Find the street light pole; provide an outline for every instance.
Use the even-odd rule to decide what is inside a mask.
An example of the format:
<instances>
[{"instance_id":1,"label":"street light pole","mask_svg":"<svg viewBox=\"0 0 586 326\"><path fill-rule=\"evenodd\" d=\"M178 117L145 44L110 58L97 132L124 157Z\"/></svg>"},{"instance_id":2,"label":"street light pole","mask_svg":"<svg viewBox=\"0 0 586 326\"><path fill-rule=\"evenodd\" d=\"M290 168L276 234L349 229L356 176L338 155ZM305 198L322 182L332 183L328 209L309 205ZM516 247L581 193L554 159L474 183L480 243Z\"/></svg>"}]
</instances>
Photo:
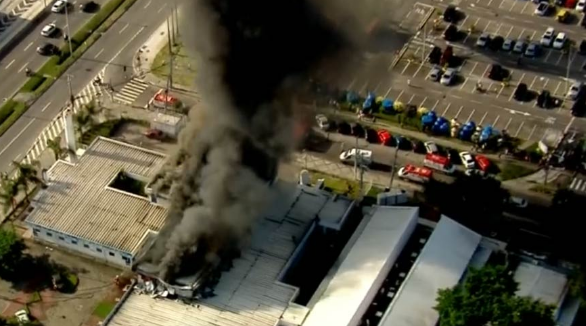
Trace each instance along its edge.
<instances>
[{"instance_id":1,"label":"street light pole","mask_svg":"<svg viewBox=\"0 0 586 326\"><path fill-rule=\"evenodd\" d=\"M391 169L391 176L389 184L389 191L393 190L392 189L392 185L394 180L394 178L396 171L396 162L399 150L399 142L397 142L396 150L394 156Z\"/></svg>"},{"instance_id":2,"label":"street light pole","mask_svg":"<svg viewBox=\"0 0 586 326\"><path fill-rule=\"evenodd\" d=\"M67 32L67 38L69 46L69 57L71 57L73 53L72 46L71 35L70 31L70 27L68 17L68 13L69 15L68 9L69 3L66 2L65 9L66 26Z\"/></svg>"}]
</instances>

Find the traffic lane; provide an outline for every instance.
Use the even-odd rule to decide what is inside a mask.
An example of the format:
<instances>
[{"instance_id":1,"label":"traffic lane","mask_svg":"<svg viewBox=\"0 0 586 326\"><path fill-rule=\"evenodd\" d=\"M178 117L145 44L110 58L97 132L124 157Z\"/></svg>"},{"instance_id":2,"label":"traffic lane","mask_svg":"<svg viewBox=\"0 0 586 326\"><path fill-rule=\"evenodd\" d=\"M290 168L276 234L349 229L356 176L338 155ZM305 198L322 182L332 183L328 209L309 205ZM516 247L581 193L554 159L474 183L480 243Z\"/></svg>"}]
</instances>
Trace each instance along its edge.
<instances>
[{"instance_id":1,"label":"traffic lane","mask_svg":"<svg viewBox=\"0 0 586 326\"><path fill-rule=\"evenodd\" d=\"M52 38L48 38L41 36L40 32L45 25L54 22L61 29L61 33L65 32L66 23L65 15L52 13L39 24L38 27L25 36L13 50L5 56L0 64L0 71L12 77L8 83L7 79L0 83L0 96L7 97L15 93L26 80L27 78L24 73L25 69L37 70L47 61L49 57L39 55L36 51L37 47L48 42L56 45L59 47L65 45L62 35L57 35ZM69 25L72 33L75 33L84 23L90 19L93 15L74 10L69 16ZM103 3L107 0L100 0L96 3Z\"/></svg>"},{"instance_id":2,"label":"traffic lane","mask_svg":"<svg viewBox=\"0 0 586 326\"><path fill-rule=\"evenodd\" d=\"M40 97L24 116L15 123L5 134L0 137L0 143L5 145L0 150L0 167L5 171L10 171L10 163L16 157L22 157L30 148L40 133L57 115L62 109L69 98L66 76L62 76L51 88ZM104 47L103 56L108 59L106 63L112 58L123 51L135 51L127 48L129 44L135 44L132 39L142 34L143 41L166 19L166 15L161 15L157 10L149 11L139 5L135 5L115 24L89 50L88 56ZM93 60L79 60L67 70L67 74L73 74L72 87L75 94L92 81L93 77L105 66L104 62ZM133 21L141 20L150 23L145 27L137 30L127 28L123 33L119 33L124 24L122 22L126 19Z\"/></svg>"}]
</instances>

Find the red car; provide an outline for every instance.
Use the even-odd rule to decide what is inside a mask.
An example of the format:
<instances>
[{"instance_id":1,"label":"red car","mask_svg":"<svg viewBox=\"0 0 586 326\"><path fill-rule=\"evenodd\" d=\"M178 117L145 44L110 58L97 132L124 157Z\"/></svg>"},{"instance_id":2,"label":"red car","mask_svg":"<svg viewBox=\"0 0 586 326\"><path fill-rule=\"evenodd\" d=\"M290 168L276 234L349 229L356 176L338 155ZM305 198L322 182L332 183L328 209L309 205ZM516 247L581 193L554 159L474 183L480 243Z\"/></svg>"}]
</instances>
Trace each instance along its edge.
<instances>
[{"instance_id":1,"label":"red car","mask_svg":"<svg viewBox=\"0 0 586 326\"><path fill-rule=\"evenodd\" d=\"M486 172L488 171L491 165L491 164L490 160L486 157L482 155L477 155L474 157L478 166L481 171Z\"/></svg>"},{"instance_id":2,"label":"red car","mask_svg":"<svg viewBox=\"0 0 586 326\"><path fill-rule=\"evenodd\" d=\"M164 138L164 135L162 131L157 129L150 129L145 132L145 136L150 139L155 139L160 140Z\"/></svg>"},{"instance_id":3,"label":"red car","mask_svg":"<svg viewBox=\"0 0 586 326\"><path fill-rule=\"evenodd\" d=\"M390 145L391 143L392 137L390 133L386 130L380 130L377 132L380 143L384 145Z\"/></svg>"}]
</instances>

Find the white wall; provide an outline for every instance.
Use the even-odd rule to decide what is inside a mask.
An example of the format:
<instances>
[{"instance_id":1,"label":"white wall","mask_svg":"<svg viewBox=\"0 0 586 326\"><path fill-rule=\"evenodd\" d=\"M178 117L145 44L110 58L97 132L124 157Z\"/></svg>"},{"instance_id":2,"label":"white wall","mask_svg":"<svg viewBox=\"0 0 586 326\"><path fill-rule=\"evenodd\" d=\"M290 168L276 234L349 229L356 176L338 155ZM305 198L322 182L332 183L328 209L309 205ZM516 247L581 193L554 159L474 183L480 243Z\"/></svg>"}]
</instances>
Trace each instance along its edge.
<instances>
[{"instance_id":1,"label":"white wall","mask_svg":"<svg viewBox=\"0 0 586 326\"><path fill-rule=\"evenodd\" d=\"M132 256L128 253L106 247L101 245L48 229L35 225L29 225L35 238L61 246L73 251L76 251L89 256L105 261L110 264L118 266L125 269L130 269L132 265Z\"/></svg>"}]
</instances>

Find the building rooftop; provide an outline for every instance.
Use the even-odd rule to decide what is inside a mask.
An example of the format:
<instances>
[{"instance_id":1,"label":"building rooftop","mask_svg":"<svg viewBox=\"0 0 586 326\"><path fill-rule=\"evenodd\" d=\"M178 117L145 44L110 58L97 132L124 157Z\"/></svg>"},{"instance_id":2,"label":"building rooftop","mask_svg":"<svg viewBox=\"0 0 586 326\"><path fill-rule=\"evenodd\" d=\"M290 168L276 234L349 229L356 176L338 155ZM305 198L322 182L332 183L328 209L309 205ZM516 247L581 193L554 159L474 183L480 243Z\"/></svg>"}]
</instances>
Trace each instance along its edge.
<instances>
[{"instance_id":1,"label":"building rooftop","mask_svg":"<svg viewBox=\"0 0 586 326\"><path fill-rule=\"evenodd\" d=\"M389 270L395 261L417 224L418 216L418 208L412 207L387 207L381 206L376 208L372 216L367 216L363 221L347 245L348 251L344 250L333 270L334 274L328 281L327 287L314 306L303 324L304 326L345 325L350 325L352 321L359 320L370 302L365 305L364 302L372 300L373 288L377 291Z\"/></svg>"},{"instance_id":2,"label":"building rooftop","mask_svg":"<svg viewBox=\"0 0 586 326\"><path fill-rule=\"evenodd\" d=\"M110 183L121 171L147 180L155 175L165 160L165 155L114 140L98 137L78 160L75 165L64 161L58 161L47 171L48 187L37 194L32 203L33 210L25 222L83 239L114 249L134 254L138 251L141 242L148 230L158 231L165 223L167 211L164 207L150 203L148 198L132 194L109 187Z\"/></svg>"},{"instance_id":3,"label":"building rooftop","mask_svg":"<svg viewBox=\"0 0 586 326\"><path fill-rule=\"evenodd\" d=\"M562 273L526 262L521 262L515 271L514 278L520 285L516 295L523 296L528 296L541 301L547 304L553 305L557 307L561 306L566 290L566 286L568 281L566 276Z\"/></svg>"},{"instance_id":4,"label":"building rooftop","mask_svg":"<svg viewBox=\"0 0 586 326\"><path fill-rule=\"evenodd\" d=\"M440 220L417 260L388 308L381 321L380 326L436 326L439 315L434 309L438 290L452 287L458 284L479 244L482 237L478 234L468 229L443 215Z\"/></svg>"},{"instance_id":5,"label":"building rooftop","mask_svg":"<svg viewBox=\"0 0 586 326\"><path fill-rule=\"evenodd\" d=\"M242 325L267 326L276 326L282 318L300 324L307 312L306 308L291 303L297 293L298 289L279 281L290 259L312 223L331 196L326 192L313 188L279 182L274 184L272 194L276 197L271 201L273 205L254 226L250 246L242 252L241 257L233 261L233 267L228 271L222 273L219 283L215 287L213 297L198 300L198 306L167 300L156 300L147 295L132 293L106 325L111 326L165 326L169 325L216 326L238 326Z\"/></svg>"}]
</instances>

